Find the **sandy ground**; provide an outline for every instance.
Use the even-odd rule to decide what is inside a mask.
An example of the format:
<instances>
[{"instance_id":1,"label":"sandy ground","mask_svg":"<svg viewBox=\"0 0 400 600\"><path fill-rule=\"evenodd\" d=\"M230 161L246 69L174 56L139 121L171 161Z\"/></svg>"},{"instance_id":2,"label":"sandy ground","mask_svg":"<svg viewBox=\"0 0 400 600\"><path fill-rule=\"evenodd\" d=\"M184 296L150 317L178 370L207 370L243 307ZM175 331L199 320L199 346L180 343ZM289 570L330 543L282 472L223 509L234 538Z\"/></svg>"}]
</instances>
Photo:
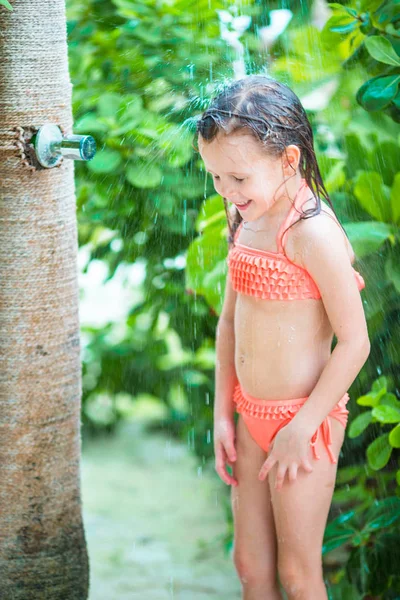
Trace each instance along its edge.
<instances>
[{"instance_id":1,"label":"sandy ground","mask_svg":"<svg viewBox=\"0 0 400 600\"><path fill-rule=\"evenodd\" d=\"M81 472L83 515L90 562L90 600L236 600L241 598L240 584L230 556L226 554L221 541L226 533L225 513L228 497L225 485L217 476L212 465L206 470L199 468L198 462L185 445L162 434L146 434L140 422L126 422L121 425L117 435L83 442Z\"/></svg>"}]
</instances>

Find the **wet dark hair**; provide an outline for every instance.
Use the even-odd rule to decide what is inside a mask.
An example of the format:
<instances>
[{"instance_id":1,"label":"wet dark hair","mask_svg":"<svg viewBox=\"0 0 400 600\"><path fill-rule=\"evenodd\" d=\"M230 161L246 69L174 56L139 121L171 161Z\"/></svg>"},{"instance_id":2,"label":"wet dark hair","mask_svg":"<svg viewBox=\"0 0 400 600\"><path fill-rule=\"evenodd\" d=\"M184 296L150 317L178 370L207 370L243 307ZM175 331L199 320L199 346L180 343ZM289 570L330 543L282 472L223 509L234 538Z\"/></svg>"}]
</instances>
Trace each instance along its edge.
<instances>
[{"instance_id":1,"label":"wet dark hair","mask_svg":"<svg viewBox=\"0 0 400 600\"><path fill-rule=\"evenodd\" d=\"M249 133L259 141L269 156L280 157L286 150L286 146L294 144L301 150L299 165L301 176L305 178L317 201L317 206L301 211L301 217L292 223L285 231L302 219L310 218L322 212L320 198L320 193L330 205L335 215L335 211L322 180L315 152L312 128L305 110L296 94L285 84L267 75L250 75L224 86L197 121L196 132L207 142L214 140L218 133L231 134L241 130L245 133ZM232 223L228 213L227 200L223 198L229 231L228 243L232 245L236 230L243 219L236 208ZM339 223L347 237L346 233L338 219Z\"/></svg>"}]
</instances>

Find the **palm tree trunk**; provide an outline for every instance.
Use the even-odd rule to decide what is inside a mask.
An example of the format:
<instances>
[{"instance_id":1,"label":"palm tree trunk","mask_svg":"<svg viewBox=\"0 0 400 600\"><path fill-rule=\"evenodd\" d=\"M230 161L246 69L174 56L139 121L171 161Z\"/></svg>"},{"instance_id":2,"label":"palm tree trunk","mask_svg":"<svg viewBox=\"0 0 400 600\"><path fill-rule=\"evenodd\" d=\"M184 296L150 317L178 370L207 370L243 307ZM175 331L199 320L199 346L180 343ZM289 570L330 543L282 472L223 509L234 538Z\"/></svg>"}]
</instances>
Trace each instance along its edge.
<instances>
[{"instance_id":1,"label":"palm tree trunk","mask_svg":"<svg viewBox=\"0 0 400 600\"><path fill-rule=\"evenodd\" d=\"M63 159L60 166L49 169L32 166L33 160L25 141L45 122L57 123L65 133L72 133L71 86L69 75L64 0L11 0L13 11L0 7L0 343L0 598L18 600L86 600L88 595L88 557L82 520L80 480L81 436L81 375L77 267L77 233L73 161Z\"/></svg>"}]
</instances>

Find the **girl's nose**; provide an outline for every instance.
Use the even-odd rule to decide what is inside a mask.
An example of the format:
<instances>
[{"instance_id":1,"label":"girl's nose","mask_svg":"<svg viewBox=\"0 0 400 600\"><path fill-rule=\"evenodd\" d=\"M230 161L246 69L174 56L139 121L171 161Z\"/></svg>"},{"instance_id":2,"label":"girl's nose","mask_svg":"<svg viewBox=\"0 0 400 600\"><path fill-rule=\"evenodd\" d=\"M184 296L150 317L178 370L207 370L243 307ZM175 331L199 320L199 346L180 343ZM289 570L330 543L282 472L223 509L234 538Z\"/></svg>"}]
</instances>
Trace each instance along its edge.
<instances>
[{"instance_id":1,"label":"girl's nose","mask_svg":"<svg viewBox=\"0 0 400 600\"><path fill-rule=\"evenodd\" d=\"M218 188L220 189L216 190L220 193L220 195L230 200L232 198L236 196L236 192L233 184L231 183L226 183L222 184L220 181Z\"/></svg>"}]
</instances>

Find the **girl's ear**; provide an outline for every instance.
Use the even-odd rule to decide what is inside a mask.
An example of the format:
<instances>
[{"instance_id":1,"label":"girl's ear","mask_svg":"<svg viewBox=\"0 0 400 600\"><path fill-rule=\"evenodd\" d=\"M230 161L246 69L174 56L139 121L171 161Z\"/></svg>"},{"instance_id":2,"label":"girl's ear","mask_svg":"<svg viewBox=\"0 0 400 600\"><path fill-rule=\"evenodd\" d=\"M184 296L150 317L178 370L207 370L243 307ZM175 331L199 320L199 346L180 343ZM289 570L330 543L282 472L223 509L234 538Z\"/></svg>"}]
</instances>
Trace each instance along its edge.
<instances>
[{"instance_id":1,"label":"girl's ear","mask_svg":"<svg viewBox=\"0 0 400 600\"><path fill-rule=\"evenodd\" d=\"M285 174L293 175L293 170L296 171L298 167L300 161L301 155L301 151L297 145L292 144L286 147L282 155L282 166L284 170Z\"/></svg>"}]
</instances>

